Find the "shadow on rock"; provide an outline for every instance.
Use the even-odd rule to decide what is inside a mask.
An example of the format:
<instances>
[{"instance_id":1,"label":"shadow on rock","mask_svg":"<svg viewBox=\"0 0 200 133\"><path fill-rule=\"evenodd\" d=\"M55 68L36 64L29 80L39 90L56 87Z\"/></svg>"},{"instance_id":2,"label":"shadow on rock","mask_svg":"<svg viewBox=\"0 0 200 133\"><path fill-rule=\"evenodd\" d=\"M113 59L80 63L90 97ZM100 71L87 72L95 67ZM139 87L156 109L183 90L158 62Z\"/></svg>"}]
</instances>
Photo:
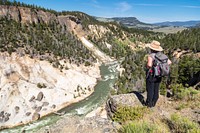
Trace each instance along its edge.
<instances>
[{"instance_id":1,"label":"shadow on rock","mask_svg":"<svg viewBox=\"0 0 200 133\"><path fill-rule=\"evenodd\" d=\"M144 95L144 92L142 96L142 93L141 93L137 91L133 91L133 92L130 93L136 94L135 95L141 103L141 104L145 106L146 105L145 98L143 95Z\"/></svg>"}]
</instances>

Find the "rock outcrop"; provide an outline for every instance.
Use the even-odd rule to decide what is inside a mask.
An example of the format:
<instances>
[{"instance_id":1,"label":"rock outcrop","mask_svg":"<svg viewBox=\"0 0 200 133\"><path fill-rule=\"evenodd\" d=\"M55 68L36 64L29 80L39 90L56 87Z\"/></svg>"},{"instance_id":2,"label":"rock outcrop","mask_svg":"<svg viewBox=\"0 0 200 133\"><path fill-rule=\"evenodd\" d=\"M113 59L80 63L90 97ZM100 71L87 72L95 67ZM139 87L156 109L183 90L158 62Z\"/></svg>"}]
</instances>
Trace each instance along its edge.
<instances>
[{"instance_id":1,"label":"rock outcrop","mask_svg":"<svg viewBox=\"0 0 200 133\"><path fill-rule=\"evenodd\" d=\"M73 28L78 24L77 21L74 21L79 18L77 18L74 16L72 17L75 17L75 20L74 19L73 20L71 15L64 15L58 16L55 14L51 13L47 11L40 10L32 8L15 6L0 5L0 18L6 18L9 20L14 20L17 22L25 24L33 24L43 23L47 24L54 23L62 25L65 25L68 29L68 30L72 31Z\"/></svg>"},{"instance_id":2,"label":"rock outcrop","mask_svg":"<svg viewBox=\"0 0 200 133\"><path fill-rule=\"evenodd\" d=\"M36 24L41 22L48 23L52 22L53 21L58 21L57 16L49 12L46 12L41 10L33 9L25 7L11 6L4 5L0 5L0 17L6 17L10 19L12 19L18 22L27 23L36 23Z\"/></svg>"},{"instance_id":3,"label":"rock outcrop","mask_svg":"<svg viewBox=\"0 0 200 133\"><path fill-rule=\"evenodd\" d=\"M120 106L129 106L134 107L143 106L144 98L141 94L137 93L133 93L129 94L126 94L114 95L109 98L106 105L107 115L111 118Z\"/></svg>"},{"instance_id":4,"label":"rock outcrop","mask_svg":"<svg viewBox=\"0 0 200 133\"><path fill-rule=\"evenodd\" d=\"M92 117L86 118L75 116L67 116L57 122L53 125L45 128L45 127L36 132L39 133L49 132L52 133L56 132L59 133L95 133L117 133L117 130L115 126L116 124L109 120L104 118L98 117Z\"/></svg>"}]
</instances>

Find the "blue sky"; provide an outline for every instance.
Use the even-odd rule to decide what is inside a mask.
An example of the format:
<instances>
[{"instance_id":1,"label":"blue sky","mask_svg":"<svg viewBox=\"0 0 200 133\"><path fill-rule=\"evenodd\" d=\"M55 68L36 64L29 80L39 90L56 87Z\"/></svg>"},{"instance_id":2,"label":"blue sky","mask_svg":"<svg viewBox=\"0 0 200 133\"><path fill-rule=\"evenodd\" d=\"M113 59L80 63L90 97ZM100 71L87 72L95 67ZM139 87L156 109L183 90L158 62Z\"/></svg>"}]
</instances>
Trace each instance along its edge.
<instances>
[{"instance_id":1,"label":"blue sky","mask_svg":"<svg viewBox=\"0 0 200 133\"><path fill-rule=\"evenodd\" d=\"M150 23L168 21L181 21L196 20L200 20L200 0L16 0L22 2L29 4L33 4L59 11L65 10L66 11L80 11L88 14L93 16L104 17L135 17L139 19L139 20L143 22Z\"/></svg>"}]
</instances>

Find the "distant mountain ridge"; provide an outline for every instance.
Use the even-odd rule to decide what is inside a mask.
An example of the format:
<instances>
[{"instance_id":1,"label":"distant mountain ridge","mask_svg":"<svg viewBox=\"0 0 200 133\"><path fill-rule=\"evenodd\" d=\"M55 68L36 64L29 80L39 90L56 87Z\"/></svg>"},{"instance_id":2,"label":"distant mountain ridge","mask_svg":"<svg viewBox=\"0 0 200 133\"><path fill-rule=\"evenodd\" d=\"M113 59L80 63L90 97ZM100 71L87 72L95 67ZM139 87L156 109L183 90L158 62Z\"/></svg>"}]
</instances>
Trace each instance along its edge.
<instances>
[{"instance_id":1,"label":"distant mountain ridge","mask_svg":"<svg viewBox=\"0 0 200 133\"><path fill-rule=\"evenodd\" d=\"M99 17L95 17L96 19L100 21L104 21L108 22L115 21L123 23L132 23L134 25L141 23L143 22L141 22L135 17L117 17L109 18Z\"/></svg>"},{"instance_id":2,"label":"distant mountain ridge","mask_svg":"<svg viewBox=\"0 0 200 133\"><path fill-rule=\"evenodd\" d=\"M140 21L135 17L119 17L107 18L99 17L95 17L98 21L109 22L115 21L127 27L132 28L138 28L145 29L152 28L152 25L154 28L154 25L146 23Z\"/></svg>"},{"instance_id":3,"label":"distant mountain ridge","mask_svg":"<svg viewBox=\"0 0 200 133\"><path fill-rule=\"evenodd\" d=\"M110 18L112 19L123 24L127 26L136 26L137 24L150 25L152 24L147 24L140 21L135 17L113 17L115 18Z\"/></svg>"},{"instance_id":4,"label":"distant mountain ridge","mask_svg":"<svg viewBox=\"0 0 200 133\"><path fill-rule=\"evenodd\" d=\"M199 26L200 24L200 20L183 21L174 21L170 22L170 21L155 23L147 23L139 21L136 17L119 17L107 18L99 17L95 17L97 20L105 22L110 22L115 21L121 24L130 28L131 28L148 29L161 27L165 26L166 27L174 26L181 27L192 27Z\"/></svg>"},{"instance_id":5,"label":"distant mountain ridge","mask_svg":"<svg viewBox=\"0 0 200 133\"><path fill-rule=\"evenodd\" d=\"M200 24L200 20L193 20L189 21L177 21L171 22L169 21L157 23L154 23L154 25L161 26L177 26L188 27L192 27L196 26Z\"/></svg>"}]
</instances>

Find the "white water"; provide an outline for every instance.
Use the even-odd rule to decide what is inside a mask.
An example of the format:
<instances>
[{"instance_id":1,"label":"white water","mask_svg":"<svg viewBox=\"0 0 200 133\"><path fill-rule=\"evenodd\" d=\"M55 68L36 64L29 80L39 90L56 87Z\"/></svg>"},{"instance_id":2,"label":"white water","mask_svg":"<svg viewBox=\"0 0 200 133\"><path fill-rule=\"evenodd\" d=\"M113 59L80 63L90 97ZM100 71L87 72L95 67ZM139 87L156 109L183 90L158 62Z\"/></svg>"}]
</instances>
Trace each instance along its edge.
<instances>
[{"instance_id":1,"label":"white water","mask_svg":"<svg viewBox=\"0 0 200 133\"><path fill-rule=\"evenodd\" d=\"M36 131L43 127L48 126L54 123L66 115L85 115L98 107L106 100L109 93L110 87L111 89L115 81L118 76L118 73L117 68L119 64L116 62L112 62L114 63L109 63L109 65L107 66L101 66L101 70L102 80L98 82L96 86L95 85L95 90L93 94L84 100L78 103L73 104L68 107L67 107L59 112L57 113L61 113L65 112L65 114L64 116L60 116L53 114L44 118L41 119L33 123L18 127L1 131L1 133L17 133L25 131L26 133L28 132L32 133L33 132L38 132Z\"/></svg>"}]
</instances>

